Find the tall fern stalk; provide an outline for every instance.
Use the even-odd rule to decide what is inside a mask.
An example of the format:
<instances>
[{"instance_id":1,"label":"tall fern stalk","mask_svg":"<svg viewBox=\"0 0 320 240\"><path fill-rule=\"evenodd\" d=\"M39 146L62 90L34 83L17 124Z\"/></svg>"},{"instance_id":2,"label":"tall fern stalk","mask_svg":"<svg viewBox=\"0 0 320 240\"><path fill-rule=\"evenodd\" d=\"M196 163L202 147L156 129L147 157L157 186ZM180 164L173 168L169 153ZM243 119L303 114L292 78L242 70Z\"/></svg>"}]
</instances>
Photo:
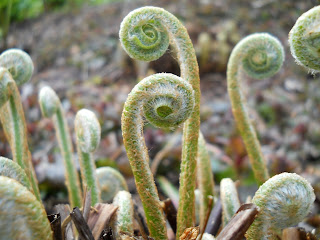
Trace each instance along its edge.
<instances>
[{"instance_id":1,"label":"tall fern stalk","mask_svg":"<svg viewBox=\"0 0 320 240\"><path fill-rule=\"evenodd\" d=\"M281 68L284 57L284 51L280 42L274 37L266 33L257 33L248 36L241 40L232 51L227 68L227 79L228 91L232 106L232 111L239 131L242 137L247 150L254 174L256 180L258 184L264 183L269 177L269 175L264 158L261 151L261 147L257 137L256 132L251 122L246 104L245 97L241 90L241 84L240 82L243 77L243 72L246 72L251 78L260 79L271 77Z\"/></svg>"},{"instance_id":2,"label":"tall fern stalk","mask_svg":"<svg viewBox=\"0 0 320 240\"><path fill-rule=\"evenodd\" d=\"M194 111L184 125L180 182L180 196L177 223L177 238L181 235L185 228L193 226L194 218L194 194L196 178L196 164L200 118L200 86L198 65L193 45L185 28L176 17L163 9L155 7L144 7L135 10L128 14L121 24L120 33L120 37L121 43L126 52L133 58L145 61L152 61L158 59L166 52L170 42L176 52L181 71L181 78L190 83L194 89L195 101Z\"/></svg>"},{"instance_id":3,"label":"tall fern stalk","mask_svg":"<svg viewBox=\"0 0 320 240\"><path fill-rule=\"evenodd\" d=\"M162 209L160 203L157 190L155 186L153 176L149 167L149 158L143 135L143 116L156 127L169 128L173 128L178 126L189 117L193 109L194 103L194 96L192 86L185 81L175 75L162 73L163 74L155 74L142 80L139 84L136 85L129 95L125 103L121 121L122 125L122 132L127 155L135 178L136 186L142 202L146 217L148 227L150 231L150 235L155 239L160 240L167 239L166 225Z\"/></svg>"},{"instance_id":4,"label":"tall fern stalk","mask_svg":"<svg viewBox=\"0 0 320 240\"><path fill-rule=\"evenodd\" d=\"M101 131L100 125L94 113L86 109L81 109L77 114L75 120L75 128L77 143L77 148L78 156L80 164L82 180L84 186L91 190L92 201L91 203L93 207L97 203L101 202L100 192L98 180L96 176L96 171L95 162L91 154L96 150L99 145L100 141Z\"/></svg>"},{"instance_id":5,"label":"tall fern stalk","mask_svg":"<svg viewBox=\"0 0 320 240\"><path fill-rule=\"evenodd\" d=\"M21 102L20 94L18 88L20 86L26 82L29 81L33 72L33 64L29 55L21 50L15 49L11 49L4 52L0 55L0 119L3 126L6 137L7 138L11 148L14 161L18 163L25 171L29 179L32 186L33 192L38 200L41 200L36 175L33 166L27 140L27 131L23 108Z\"/></svg>"},{"instance_id":6,"label":"tall fern stalk","mask_svg":"<svg viewBox=\"0 0 320 240\"><path fill-rule=\"evenodd\" d=\"M73 152L73 149L68 127L66 122L61 104L59 99L55 92L49 87L44 87L40 90L39 97L39 102L42 113L44 117L52 118L56 130L56 134L64 162L65 168L66 184L68 191L69 197L69 201L72 207L81 206L81 191L79 179L76 167L75 167L72 156Z\"/></svg>"}]
</instances>

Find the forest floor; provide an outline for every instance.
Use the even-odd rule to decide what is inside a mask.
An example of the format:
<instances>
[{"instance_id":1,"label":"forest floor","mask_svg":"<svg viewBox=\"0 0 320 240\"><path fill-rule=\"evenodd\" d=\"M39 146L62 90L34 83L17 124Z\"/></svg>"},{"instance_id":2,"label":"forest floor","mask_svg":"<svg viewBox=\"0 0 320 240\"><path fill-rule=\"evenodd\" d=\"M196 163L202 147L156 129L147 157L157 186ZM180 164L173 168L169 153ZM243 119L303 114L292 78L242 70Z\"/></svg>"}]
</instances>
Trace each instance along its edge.
<instances>
[{"instance_id":1,"label":"forest floor","mask_svg":"<svg viewBox=\"0 0 320 240\"><path fill-rule=\"evenodd\" d=\"M95 155L98 166L109 165L117 168L126 176L131 192L135 191L129 164L122 143L121 126L120 119L123 106L128 94L139 79L153 73L170 72L179 75L179 67L169 51L158 60L150 63L143 63L130 59L120 46L118 34L121 21L131 10L141 6L151 5L163 7L178 17L187 28L197 53L200 70L202 97L201 102L201 128L209 147L216 184L224 177L231 177L235 180L239 179L245 185L254 183L245 150L233 119L226 87L226 67L229 55L236 43L246 35L257 32L268 32L278 37L284 46L286 55L282 69L272 78L258 81L248 78L242 82L267 162L272 175L285 171L300 173L309 179L315 187L319 187L320 143L320 76L310 74L303 68L295 64L288 47L288 34L298 17L304 12L316 5L318 1L266 0L244 1L229 0L173 1L124 1L92 7L84 6L71 12L56 12L43 15L36 19L12 24L8 39L8 46L20 48L28 52L34 61L35 71L31 81L20 88L28 125L29 142L38 178L46 200L49 205L65 201L64 191L51 192L52 189L61 189L64 181L63 166L58 149L52 122L42 117L37 100L39 90L47 84L57 91L67 115L69 126L73 134L74 118L76 112L82 108L93 110L97 115L102 127L102 138L100 146ZM170 154L166 154L159 166L157 177L163 175L178 187L179 160L180 156L180 137L171 142ZM151 159L160 151L174 134L145 125L145 137ZM0 155L10 157L10 149L2 131L0 137ZM204 42L201 40L209 36L209 40Z\"/></svg>"}]
</instances>

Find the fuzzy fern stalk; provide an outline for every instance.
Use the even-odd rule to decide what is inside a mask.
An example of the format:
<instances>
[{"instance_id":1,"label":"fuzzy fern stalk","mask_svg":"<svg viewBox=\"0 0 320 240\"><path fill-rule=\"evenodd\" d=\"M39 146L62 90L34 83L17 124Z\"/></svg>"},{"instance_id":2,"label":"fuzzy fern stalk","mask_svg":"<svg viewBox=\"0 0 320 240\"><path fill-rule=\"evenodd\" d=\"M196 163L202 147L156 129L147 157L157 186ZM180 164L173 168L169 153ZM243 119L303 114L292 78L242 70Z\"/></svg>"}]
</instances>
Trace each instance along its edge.
<instances>
[{"instance_id":1,"label":"fuzzy fern stalk","mask_svg":"<svg viewBox=\"0 0 320 240\"><path fill-rule=\"evenodd\" d=\"M180 196L177 223L177 239L181 235L186 228L193 226L194 214L194 194L196 179L196 164L200 118L200 86L198 65L193 45L185 28L177 18L168 12L161 8L153 7L143 7L133 11L126 16L121 24L119 36L121 43L126 52L133 58L145 61L152 61L161 57L167 50L170 42L176 52L181 71L181 78L190 83L194 89L195 101L194 111L184 125L180 182Z\"/></svg>"},{"instance_id":2,"label":"fuzzy fern stalk","mask_svg":"<svg viewBox=\"0 0 320 240\"><path fill-rule=\"evenodd\" d=\"M2 123L6 137L7 138L11 148L13 159L16 162L23 168L27 175L32 186L32 190L38 200L41 200L36 175L33 167L32 160L27 141L27 131L23 108L18 87L30 80L33 70L33 64L30 56L26 53L18 49L11 49L4 52L0 55L0 120Z\"/></svg>"},{"instance_id":3,"label":"fuzzy fern stalk","mask_svg":"<svg viewBox=\"0 0 320 240\"><path fill-rule=\"evenodd\" d=\"M99 183L102 202L107 203L112 202L113 199L118 192L122 190L128 191L128 187L126 182L125 179L120 172L115 169L111 167L101 167L96 169L96 176L98 180Z\"/></svg>"},{"instance_id":4,"label":"fuzzy fern stalk","mask_svg":"<svg viewBox=\"0 0 320 240\"><path fill-rule=\"evenodd\" d=\"M46 240L53 240L50 224L45 211L42 205L28 189L15 180L4 176L0 176L0 233L1 239L26 240L33 240L37 239Z\"/></svg>"},{"instance_id":5,"label":"fuzzy fern stalk","mask_svg":"<svg viewBox=\"0 0 320 240\"><path fill-rule=\"evenodd\" d=\"M294 173L282 173L271 178L260 187L256 193L252 201L260 209L256 219L248 230L246 236L248 240L274 240L278 239L277 235L281 236L281 230L288 227L296 225L306 217L310 211L310 210L315 199L314 191L310 184L302 177Z\"/></svg>"},{"instance_id":6,"label":"fuzzy fern stalk","mask_svg":"<svg viewBox=\"0 0 320 240\"><path fill-rule=\"evenodd\" d=\"M236 213L240 206L240 203L237 190L235 185L233 181L229 178L224 178L220 183L220 195L222 207L222 222L223 226L226 226L233 216Z\"/></svg>"},{"instance_id":7,"label":"fuzzy fern stalk","mask_svg":"<svg viewBox=\"0 0 320 240\"><path fill-rule=\"evenodd\" d=\"M116 239L119 240L125 239L125 236L129 235L133 235L134 231L133 222L134 218L134 211L132 199L130 193L126 191L119 191L116 195L113 201L113 205L117 206L118 208L116 215L116 222L114 231L116 234Z\"/></svg>"},{"instance_id":8,"label":"fuzzy fern stalk","mask_svg":"<svg viewBox=\"0 0 320 240\"><path fill-rule=\"evenodd\" d=\"M25 172L18 164L11 160L3 157L0 157L0 176L8 177L13 179L17 181L24 186L31 192L33 191L29 180Z\"/></svg>"},{"instance_id":9,"label":"fuzzy fern stalk","mask_svg":"<svg viewBox=\"0 0 320 240\"><path fill-rule=\"evenodd\" d=\"M99 145L101 136L101 128L97 118L94 113L86 109L81 109L77 114L75 120L75 128L77 143L77 150L79 158L82 179L83 185L89 189L91 189L92 203L93 207L97 203L101 202L100 192L98 180L95 171L96 171L95 162L91 154L96 150Z\"/></svg>"},{"instance_id":10,"label":"fuzzy fern stalk","mask_svg":"<svg viewBox=\"0 0 320 240\"><path fill-rule=\"evenodd\" d=\"M69 201L72 207L81 206L81 192L79 179L77 171L72 158L73 150L72 144L70 136L68 127L65 119L63 110L59 99L54 90L49 87L44 87L40 90L39 97L39 103L42 113L44 117L52 118L56 130L56 134L64 162L65 168L66 184L68 191L69 197Z\"/></svg>"},{"instance_id":11,"label":"fuzzy fern stalk","mask_svg":"<svg viewBox=\"0 0 320 240\"><path fill-rule=\"evenodd\" d=\"M269 178L269 174L261 151L261 147L247 110L246 105L245 97L241 90L241 86L240 82L243 77L243 72L245 72L251 77L257 79L267 78L272 76L281 68L284 57L284 51L280 42L274 37L266 33L256 33L246 37L239 42L233 50L229 59L227 70L228 91L231 101L233 114L236 121L237 126L245 144L253 170L256 181L260 184L264 183Z\"/></svg>"},{"instance_id":12,"label":"fuzzy fern stalk","mask_svg":"<svg viewBox=\"0 0 320 240\"><path fill-rule=\"evenodd\" d=\"M197 175L198 187L200 191L200 226L204 226L209 205L209 196L214 196L214 183L209 154L207 149L205 140L202 134L200 132L198 142L198 147L197 170Z\"/></svg>"},{"instance_id":13,"label":"fuzzy fern stalk","mask_svg":"<svg viewBox=\"0 0 320 240\"><path fill-rule=\"evenodd\" d=\"M299 17L289 34L289 43L292 55L296 60L299 65L301 65L314 72L320 72L320 55L319 51L320 49L319 37L320 32L319 28L320 20L320 6L316 6Z\"/></svg>"},{"instance_id":14,"label":"fuzzy fern stalk","mask_svg":"<svg viewBox=\"0 0 320 240\"><path fill-rule=\"evenodd\" d=\"M167 235L165 221L162 209L160 203L157 190L155 186L153 176L149 167L149 158L143 135L143 129L144 121L143 116L156 127L168 128L174 128L178 126L189 117L193 109L194 103L194 96L192 86L179 77L172 74L168 74L162 73L149 76L136 85L129 95L125 103L122 115L122 129L124 144L131 167L134 175L138 193L139 193L144 209L148 226L152 237L158 240L167 239ZM193 206L189 209L193 210Z\"/></svg>"}]
</instances>

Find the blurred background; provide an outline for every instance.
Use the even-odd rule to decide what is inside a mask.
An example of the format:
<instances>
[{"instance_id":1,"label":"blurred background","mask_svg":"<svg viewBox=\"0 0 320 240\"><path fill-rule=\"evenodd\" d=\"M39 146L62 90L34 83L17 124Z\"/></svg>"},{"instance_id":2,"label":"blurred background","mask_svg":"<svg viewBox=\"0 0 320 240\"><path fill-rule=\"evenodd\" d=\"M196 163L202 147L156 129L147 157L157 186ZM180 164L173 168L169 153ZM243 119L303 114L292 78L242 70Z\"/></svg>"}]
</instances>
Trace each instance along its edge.
<instances>
[{"instance_id":1,"label":"blurred background","mask_svg":"<svg viewBox=\"0 0 320 240\"><path fill-rule=\"evenodd\" d=\"M279 38L285 48L286 55L283 67L273 78L258 81L250 78L243 79L242 83L269 168L272 175L285 171L299 173L313 183L319 197L320 167L320 80L318 74L312 74L295 64L288 47L288 33L300 15L319 3L315 0L300 1L296 0L185 0L141 1L91 0L0 0L0 39L1 52L8 48L21 48L30 54L34 62L35 69L32 80L20 88L28 127L30 148L43 196L48 206L67 200L64 184L64 170L51 119L42 118L37 99L39 90L42 86L49 85L56 91L62 102L73 138L74 118L76 112L82 108L87 108L95 112L102 126L102 138L100 146L95 155L97 166L111 166L118 169L127 179L131 192L135 192L134 184L130 168L122 142L120 118L123 106L129 92L138 81L151 74L161 72L169 72L179 75L179 67L170 49L157 61L146 63L130 59L120 46L118 37L119 27L122 20L131 10L143 6L150 5L162 7L176 15L187 28L197 54L200 71L202 96L201 101L201 129L208 144L216 185L225 177L230 177L234 180L239 180L246 189L255 189L253 176L244 146L235 126L226 87L226 68L229 55L236 43L246 35L257 32L268 32ZM162 175L178 188L181 141L180 130L169 132L154 128L146 123L145 136L153 169L156 173L156 179ZM0 130L0 155L11 157L11 152L2 130Z\"/></svg>"}]
</instances>

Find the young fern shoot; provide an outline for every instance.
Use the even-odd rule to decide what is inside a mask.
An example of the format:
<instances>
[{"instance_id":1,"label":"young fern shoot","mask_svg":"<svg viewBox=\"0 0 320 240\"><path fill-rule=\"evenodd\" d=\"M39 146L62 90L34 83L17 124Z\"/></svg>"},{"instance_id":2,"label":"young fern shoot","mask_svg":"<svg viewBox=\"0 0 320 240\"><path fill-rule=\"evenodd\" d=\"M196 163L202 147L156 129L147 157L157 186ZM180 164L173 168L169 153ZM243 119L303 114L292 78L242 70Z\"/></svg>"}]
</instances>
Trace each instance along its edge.
<instances>
[{"instance_id":1,"label":"young fern shoot","mask_svg":"<svg viewBox=\"0 0 320 240\"><path fill-rule=\"evenodd\" d=\"M233 181L229 178L224 178L220 183L220 195L222 207L222 221L223 227L225 227L231 219L236 212L237 212L240 207L240 202L237 189Z\"/></svg>"},{"instance_id":2,"label":"young fern shoot","mask_svg":"<svg viewBox=\"0 0 320 240\"><path fill-rule=\"evenodd\" d=\"M17 181L8 177L0 176L0 226L0 233L1 239L18 239L33 240L37 239L46 240L53 240L51 229L45 210L42 205L28 189Z\"/></svg>"},{"instance_id":3,"label":"young fern shoot","mask_svg":"<svg viewBox=\"0 0 320 240\"><path fill-rule=\"evenodd\" d=\"M79 179L77 171L72 158L73 150L71 139L68 127L65 119L63 110L60 101L58 97L52 88L48 87L44 87L40 90L39 97L39 103L42 113L44 117L52 118L56 131L56 135L58 140L60 149L62 153L63 158L65 167L66 181L66 185L68 190L69 198L70 203L72 207L81 206L81 192Z\"/></svg>"},{"instance_id":4,"label":"young fern shoot","mask_svg":"<svg viewBox=\"0 0 320 240\"><path fill-rule=\"evenodd\" d=\"M113 205L117 206L118 208L116 215L116 219L115 223L114 230L116 237L117 240L128 239L124 237L122 237L123 235L127 236L127 233L132 236L134 233L134 228L133 224L134 220L134 209L131 195L129 192L125 191L119 191L116 195L113 201Z\"/></svg>"},{"instance_id":5,"label":"young fern shoot","mask_svg":"<svg viewBox=\"0 0 320 240\"><path fill-rule=\"evenodd\" d=\"M313 72L320 72L320 56L319 52L320 48L319 39L320 30L319 32L320 16L320 5L311 9L299 17L289 34L289 43L291 51L292 56L296 59L297 63L305 67Z\"/></svg>"},{"instance_id":6,"label":"young fern shoot","mask_svg":"<svg viewBox=\"0 0 320 240\"><path fill-rule=\"evenodd\" d=\"M77 114L75 120L75 128L77 143L77 150L80 164L82 180L84 186L91 190L92 202L92 207L97 203L101 202L100 192L98 180L95 173L96 169L92 154L97 148L99 146L101 134L101 128L97 118L94 113L86 109L81 109Z\"/></svg>"},{"instance_id":7,"label":"young fern shoot","mask_svg":"<svg viewBox=\"0 0 320 240\"><path fill-rule=\"evenodd\" d=\"M124 177L122 175L119 171L111 167L101 167L96 169L96 176L98 180L100 189L101 197L103 203L110 203L118 192L123 190L128 191L128 187Z\"/></svg>"},{"instance_id":8,"label":"young fern shoot","mask_svg":"<svg viewBox=\"0 0 320 240\"><path fill-rule=\"evenodd\" d=\"M135 86L129 95L125 103L121 119L123 139L127 154L135 179L137 190L140 196L145 213L147 223L151 236L158 240L162 240L167 239L166 225L158 194L151 171L149 167L149 157L143 135L143 116L156 127L169 128L173 128L178 126L189 117L193 109L194 103L194 92L191 85L179 77L172 74L161 73L152 75L144 79Z\"/></svg>"},{"instance_id":9,"label":"young fern shoot","mask_svg":"<svg viewBox=\"0 0 320 240\"><path fill-rule=\"evenodd\" d=\"M245 97L241 90L241 86L240 82L242 77L242 71L246 72L250 77L258 79L267 78L273 76L281 68L284 57L284 51L280 42L274 37L266 33L257 33L248 36L241 40L232 51L227 68L227 77L228 91L231 101L233 114L238 128L247 150L254 174L256 180L258 184L262 184L270 177L261 151L261 147L257 137L256 132L251 122L245 101Z\"/></svg>"},{"instance_id":10,"label":"young fern shoot","mask_svg":"<svg viewBox=\"0 0 320 240\"><path fill-rule=\"evenodd\" d=\"M13 159L16 162L23 168L27 175L32 186L32 190L38 200L41 200L36 175L33 166L27 140L27 131L23 108L21 102L20 94L18 88L21 85L30 80L33 70L33 64L29 55L21 50L17 49L10 49L0 54L0 119L3 126L6 137L7 138L11 148Z\"/></svg>"},{"instance_id":11,"label":"young fern shoot","mask_svg":"<svg viewBox=\"0 0 320 240\"><path fill-rule=\"evenodd\" d=\"M192 85L194 90L195 102L194 109L190 117L184 124L181 168L180 181L180 196L177 223L177 237L178 239L185 229L193 226L194 216L194 194L196 179L196 162L198 146L198 139L200 123L200 86L198 65L193 45L185 28L175 16L161 8L153 7L143 7L133 11L126 16L121 24L119 36L121 43L126 52L133 58L145 61L152 61L161 57L167 50L170 42L176 52L181 71L181 78Z\"/></svg>"},{"instance_id":12,"label":"young fern shoot","mask_svg":"<svg viewBox=\"0 0 320 240\"><path fill-rule=\"evenodd\" d=\"M259 208L259 212L255 220L246 233L246 238L249 240L274 240L278 239L277 235L281 235L281 230L288 227L296 225L306 217L310 211L310 210L315 199L314 191L310 184L302 177L294 173L282 173L271 178L260 187L251 201Z\"/></svg>"}]
</instances>

